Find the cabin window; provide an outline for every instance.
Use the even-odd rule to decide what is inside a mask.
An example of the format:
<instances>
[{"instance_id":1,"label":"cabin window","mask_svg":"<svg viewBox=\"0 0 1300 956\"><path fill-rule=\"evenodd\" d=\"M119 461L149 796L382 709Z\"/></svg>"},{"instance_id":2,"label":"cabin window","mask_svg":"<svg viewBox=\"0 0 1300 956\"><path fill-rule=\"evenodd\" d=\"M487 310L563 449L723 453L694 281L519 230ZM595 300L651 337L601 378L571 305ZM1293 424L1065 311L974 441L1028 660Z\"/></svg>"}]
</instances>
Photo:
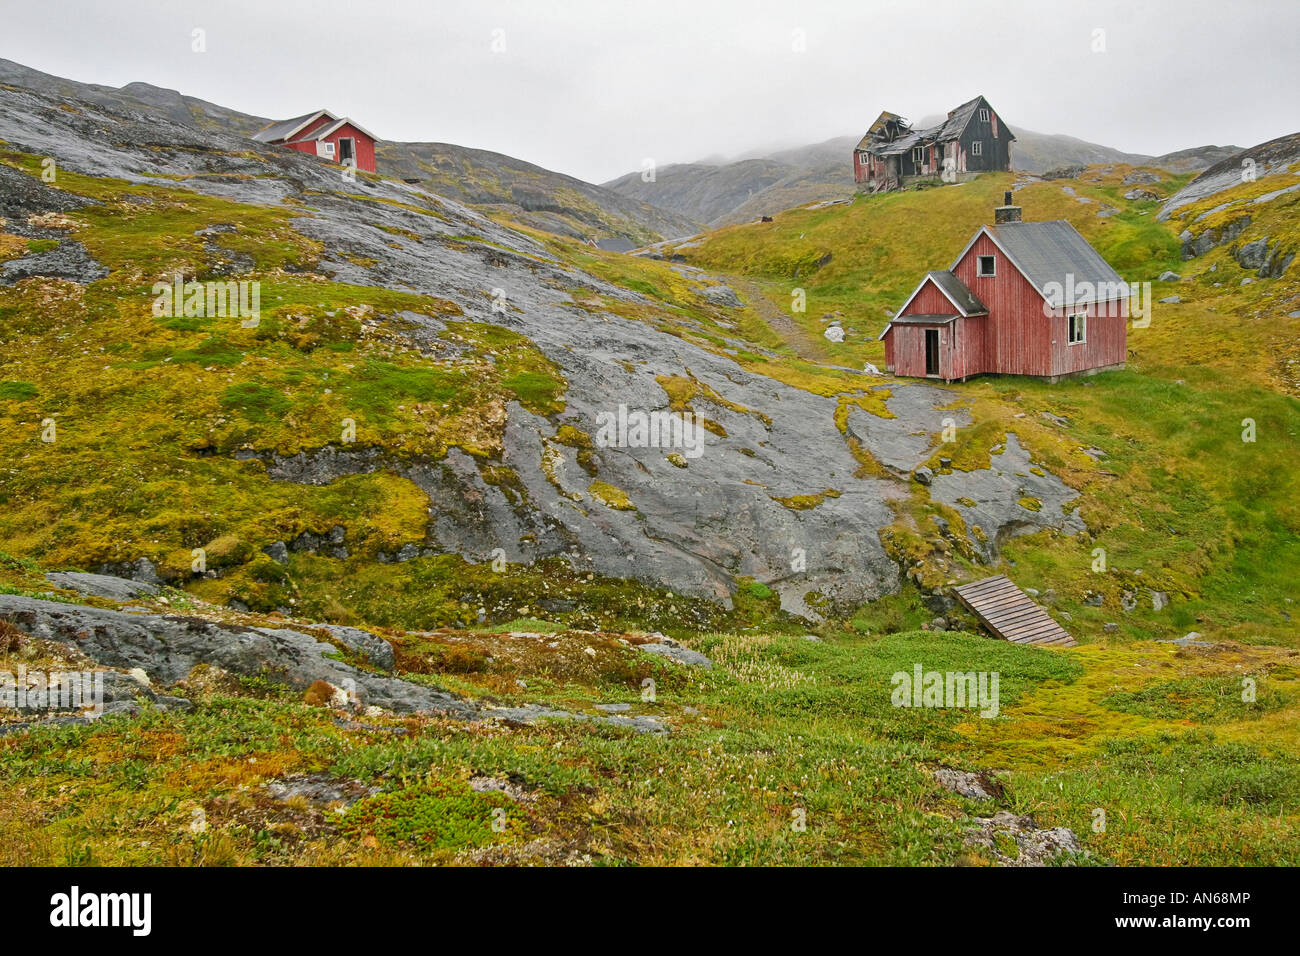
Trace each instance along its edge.
<instances>
[{"instance_id":1,"label":"cabin window","mask_svg":"<svg viewBox=\"0 0 1300 956\"><path fill-rule=\"evenodd\" d=\"M981 108L979 111L979 120L986 123L990 121L990 110L986 108Z\"/></svg>"},{"instance_id":2,"label":"cabin window","mask_svg":"<svg viewBox=\"0 0 1300 956\"><path fill-rule=\"evenodd\" d=\"M923 147L913 147L913 160L914 164L919 165L923 164L925 151Z\"/></svg>"},{"instance_id":3,"label":"cabin window","mask_svg":"<svg viewBox=\"0 0 1300 956\"><path fill-rule=\"evenodd\" d=\"M977 262L977 277L994 277L996 274L996 265L995 256L991 255L983 255L978 257Z\"/></svg>"},{"instance_id":4,"label":"cabin window","mask_svg":"<svg viewBox=\"0 0 1300 956\"><path fill-rule=\"evenodd\" d=\"M330 157L333 157L335 153L335 144L327 141L322 143L323 151L323 155Z\"/></svg>"},{"instance_id":5,"label":"cabin window","mask_svg":"<svg viewBox=\"0 0 1300 956\"><path fill-rule=\"evenodd\" d=\"M971 145L971 151L973 156L982 156L982 141L974 141Z\"/></svg>"},{"instance_id":6,"label":"cabin window","mask_svg":"<svg viewBox=\"0 0 1300 956\"><path fill-rule=\"evenodd\" d=\"M1068 317L1068 344L1081 344L1085 342L1086 338L1086 314L1073 314Z\"/></svg>"}]
</instances>

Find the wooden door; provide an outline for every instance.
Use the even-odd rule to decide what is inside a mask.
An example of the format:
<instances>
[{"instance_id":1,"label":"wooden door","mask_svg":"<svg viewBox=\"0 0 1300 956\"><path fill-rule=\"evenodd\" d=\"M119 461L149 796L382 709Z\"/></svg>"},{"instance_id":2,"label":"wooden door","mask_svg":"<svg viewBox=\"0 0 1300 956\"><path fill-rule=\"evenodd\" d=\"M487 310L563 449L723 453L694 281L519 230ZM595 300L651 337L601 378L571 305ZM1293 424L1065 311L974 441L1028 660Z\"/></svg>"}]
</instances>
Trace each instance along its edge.
<instances>
[{"instance_id":1,"label":"wooden door","mask_svg":"<svg viewBox=\"0 0 1300 956\"><path fill-rule=\"evenodd\" d=\"M925 370L927 376L939 374L939 329L926 329L925 334Z\"/></svg>"}]
</instances>

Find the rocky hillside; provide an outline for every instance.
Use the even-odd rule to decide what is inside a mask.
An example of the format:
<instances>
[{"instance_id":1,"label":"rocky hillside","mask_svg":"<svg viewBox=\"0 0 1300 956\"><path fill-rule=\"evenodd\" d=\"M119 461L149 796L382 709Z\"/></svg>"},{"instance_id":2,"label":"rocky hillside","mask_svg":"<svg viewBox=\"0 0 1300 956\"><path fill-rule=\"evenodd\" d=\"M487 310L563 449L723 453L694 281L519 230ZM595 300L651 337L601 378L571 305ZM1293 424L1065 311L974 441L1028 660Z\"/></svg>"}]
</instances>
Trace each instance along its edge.
<instances>
[{"instance_id":1,"label":"rocky hillside","mask_svg":"<svg viewBox=\"0 0 1300 956\"><path fill-rule=\"evenodd\" d=\"M629 238L637 245L694 234L702 227L698 221L619 193L494 152L438 143L380 142L377 152L377 167L382 174L403 179L414 179L431 191L472 206L497 217L561 235L595 239L615 237Z\"/></svg>"},{"instance_id":2,"label":"rocky hillside","mask_svg":"<svg viewBox=\"0 0 1300 956\"><path fill-rule=\"evenodd\" d=\"M1300 674L1294 569L1300 565L1300 445L1300 284L1290 250L1300 214L1290 168L1156 215L1192 175L1111 164L1052 182L995 174L964 185L795 210L624 256L517 221L513 226L419 185L343 169L221 130L55 92L0 87L0 672L96 671L104 713L0 708L0 863L30 865L479 864L1296 865L1300 860ZM1130 333L1128 369L1055 385L1010 377L944 387L883 377L877 332L924 271L949 261L1010 187L1031 218L1069 218L1127 279L1152 282L1159 307ZM980 636L947 587L995 572L1009 574L1079 640L1067 651L1025 647ZM893 685L916 670L998 675L1000 694L984 708L898 706ZM245 314L208 306L207 291L256 281L259 305ZM609 425L634 413L657 413L662 441ZM203 284L166 302L177 275Z\"/></svg>"},{"instance_id":3,"label":"rocky hillside","mask_svg":"<svg viewBox=\"0 0 1300 956\"><path fill-rule=\"evenodd\" d=\"M403 143L381 141L377 157L378 172L388 177L419 180L431 191L535 228L583 238L625 237L638 245L696 233L700 225L694 220L639 202L581 180L493 152L439 143ZM255 116L138 81L119 88L78 82L54 76L0 58L0 85L36 91L55 97L77 99L116 111L164 117L173 123L205 131L229 131L246 137L272 123L271 119ZM321 105L308 103L303 110Z\"/></svg>"},{"instance_id":4,"label":"rocky hillside","mask_svg":"<svg viewBox=\"0 0 1300 956\"><path fill-rule=\"evenodd\" d=\"M753 341L744 330L761 327L731 289L700 271L625 257L506 228L459 204L405 183L363 175L350 182L339 168L234 136L30 91L4 90L2 115L0 333L7 344L0 370L0 435L24 454L8 463L0 532L10 549L46 563L160 578L233 606L431 624L511 618L549 560L553 607L595 621L604 612L680 618L693 600L726 609L751 592L807 617L848 609L899 587L903 550L881 538L911 470L932 456L929 439L910 432L935 429L948 394L919 385L892 387L858 371L807 366L770 332ZM263 315L255 328L225 316L156 313L154 283L175 275L260 282ZM695 414L705 431L698 448L601 446L600 419L622 407L670 417ZM981 534L996 542L1003 528L1067 525L1065 486L1044 477L1041 510L1023 512L1011 497L988 502ZM340 575L395 584L424 580L396 603L364 588L339 590ZM41 181L44 158L56 157L57 182ZM519 575L493 573L502 561Z\"/></svg>"},{"instance_id":5,"label":"rocky hillside","mask_svg":"<svg viewBox=\"0 0 1300 956\"><path fill-rule=\"evenodd\" d=\"M60 98L72 98L119 111L123 110L164 117L173 123L208 130L228 130L247 136L265 127L271 120L245 113L143 82L135 82L119 88L80 82L48 74L0 57L0 85L21 88Z\"/></svg>"},{"instance_id":6,"label":"rocky hillside","mask_svg":"<svg viewBox=\"0 0 1300 956\"><path fill-rule=\"evenodd\" d=\"M1279 195L1278 190L1293 190L1294 166L1300 162L1300 132L1276 138L1246 150L1236 150L1208 167L1164 203L1160 212L1161 220L1170 218L1178 209L1253 182L1266 182L1269 187L1259 191L1251 203L1267 202Z\"/></svg>"}]
</instances>

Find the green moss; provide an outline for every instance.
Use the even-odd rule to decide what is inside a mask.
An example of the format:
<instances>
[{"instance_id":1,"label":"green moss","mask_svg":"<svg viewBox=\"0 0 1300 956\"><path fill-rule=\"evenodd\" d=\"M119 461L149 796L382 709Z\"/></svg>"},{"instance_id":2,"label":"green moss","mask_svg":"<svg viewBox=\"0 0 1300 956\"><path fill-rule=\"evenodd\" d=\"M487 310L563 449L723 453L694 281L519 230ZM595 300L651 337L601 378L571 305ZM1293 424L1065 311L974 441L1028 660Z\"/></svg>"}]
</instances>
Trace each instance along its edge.
<instances>
[{"instance_id":1,"label":"green moss","mask_svg":"<svg viewBox=\"0 0 1300 956\"><path fill-rule=\"evenodd\" d=\"M372 836L382 844L401 844L425 850L452 850L503 842L517 837L524 829L526 817L514 802L501 793L475 793L465 783L431 781L421 786L365 798L352 805L344 815L341 827L343 833L353 837Z\"/></svg>"},{"instance_id":2,"label":"green moss","mask_svg":"<svg viewBox=\"0 0 1300 956\"><path fill-rule=\"evenodd\" d=\"M1290 698L1261 676L1254 678L1257 685L1254 702L1242 700L1246 685L1242 676L1193 678L1156 682L1136 691L1111 693L1101 700L1102 706L1118 711L1166 720L1188 720L1203 724L1221 723L1236 720L1255 719L1286 706Z\"/></svg>"},{"instance_id":3,"label":"green moss","mask_svg":"<svg viewBox=\"0 0 1300 956\"><path fill-rule=\"evenodd\" d=\"M628 511L635 510L635 506L624 491L604 481L595 480L588 487L588 493L594 498L606 506L616 510Z\"/></svg>"},{"instance_id":4,"label":"green moss","mask_svg":"<svg viewBox=\"0 0 1300 956\"><path fill-rule=\"evenodd\" d=\"M35 397L39 394L39 390L32 383L19 381L0 381L0 399L11 401L25 401Z\"/></svg>"},{"instance_id":5,"label":"green moss","mask_svg":"<svg viewBox=\"0 0 1300 956\"><path fill-rule=\"evenodd\" d=\"M772 496L772 500L776 501L791 510L808 510L818 507L828 498L838 498L841 494L839 490L829 488L819 493L786 497L778 497Z\"/></svg>"}]
</instances>

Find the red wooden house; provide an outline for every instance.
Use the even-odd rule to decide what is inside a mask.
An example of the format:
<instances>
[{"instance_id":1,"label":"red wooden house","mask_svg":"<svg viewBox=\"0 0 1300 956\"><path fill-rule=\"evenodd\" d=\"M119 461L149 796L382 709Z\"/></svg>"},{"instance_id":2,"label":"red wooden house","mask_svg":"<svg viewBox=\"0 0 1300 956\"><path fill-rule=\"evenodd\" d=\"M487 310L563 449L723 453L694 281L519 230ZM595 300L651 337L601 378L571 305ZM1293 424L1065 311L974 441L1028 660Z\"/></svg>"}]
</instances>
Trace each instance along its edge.
<instances>
[{"instance_id":1,"label":"red wooden house","mask_svg":"<svg viewBox=\"0 0 1300 956\"><path fill-rule=\"evenodd\" d=\"M253 140L274 145L278 145L323 158L336 163L371 172L376 172L375 149L376 137L346 117L339 118L324 110L318 111L274 124L253 135Z\"/></svg>"},{"instance_id":2,"label":"red wooden house","mask_svg":"<svg viewBox=\"0 0 1300 956\"><path fill-rule=\"evenodd\" d=\"M977 374L1011 374L1041 377L1053 382L1064 376L1120 368L1125 361L1129 286L1067 221L1022 222L1020 207L1011 205L1011 192L1006 192L1003 206L995 210L995 224L981 228L948 270L928 273L879 336L885 343L886 369L900 376L961 380Z\"/></svg>"}]
</instances>

